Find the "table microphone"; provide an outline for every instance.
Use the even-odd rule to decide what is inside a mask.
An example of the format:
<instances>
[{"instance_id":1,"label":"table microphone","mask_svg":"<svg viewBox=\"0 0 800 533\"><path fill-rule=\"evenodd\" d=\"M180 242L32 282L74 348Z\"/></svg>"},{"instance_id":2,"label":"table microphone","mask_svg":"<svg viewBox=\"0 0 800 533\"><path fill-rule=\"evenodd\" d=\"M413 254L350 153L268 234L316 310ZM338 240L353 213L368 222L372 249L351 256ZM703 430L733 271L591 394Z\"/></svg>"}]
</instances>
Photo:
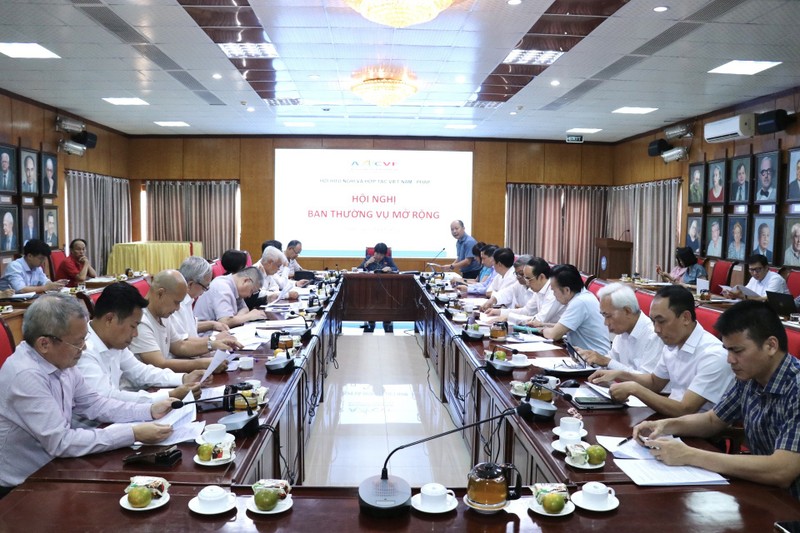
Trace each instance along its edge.
<instances>
[{"instance_id":1,"label":"table microphone","mask_svg":"<svg viewBox=\"0 0 800 533\"><path fill-rule=\"evenodd\" d=\"M535 376L531 379L531 383L535 386L548 390L564 398L565 401L571 402L573 396L557 388L550 387L548 381L545 376L539 375ZM528 392L526 399L528 399L530 395L530 391L533 387L530 388Z\"/></svg>"},{"instance_id":2,"label":"table microphone","mask_svg":"<svg viewBox=\"0 0 800 533\"><path fill-rule=\"evenodd\" d=\"M238 391L234 393L225 394L221 396L208 398L201 398L200 400L188 401L176 400L172 402L171 406L173 409L177 409L181 408L186 405L199 403L213 400L217 400L231 397L240 396L245 400L245 404L247 407L247 412L248 416L252 416L254 414L250 405L247 399L241 392L242 391Z\"/></svg>"},{"instance_id":3,"label":"table microphone","mask_svg":"<svg viewBox=\"0 0 800 533\"><path fill-rule=\"evenodd\" d=\"M369 477L360 484L358 490L360 510L366 514L379 517L395 516L409 509L411 497L411 487L406 481L399 477L388 474L388 461L394 453L402 449L429 441L513 414L524 416L530 413L532 409L531 404L523 403L515 407L510 408L497 415L416 441L399 446L390 452L385 461L380 476Z\"/></svg>"}]
</instances>

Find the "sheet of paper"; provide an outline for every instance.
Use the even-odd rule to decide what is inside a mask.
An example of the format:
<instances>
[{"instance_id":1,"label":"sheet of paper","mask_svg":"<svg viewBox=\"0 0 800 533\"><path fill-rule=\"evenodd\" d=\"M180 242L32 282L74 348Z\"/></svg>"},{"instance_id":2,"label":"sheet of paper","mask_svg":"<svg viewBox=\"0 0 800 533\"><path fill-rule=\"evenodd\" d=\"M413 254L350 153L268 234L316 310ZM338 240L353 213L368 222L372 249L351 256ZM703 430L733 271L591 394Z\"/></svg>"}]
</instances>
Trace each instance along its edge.
<instances>
[{"instance_id":1,"label":"sheet of paper","mask_svg":"<svg viewBox=\"0 0 800 533\"><path fill-rule=\"evenodd\" d=\"M649 449L641 445L637 442L631 439L624 443L620 444L624 439L630 436L610 436L598 435L596 438L597 442L607 450L617 459L627 459L654 460L654 456L650 453Z\"/></svg>"},{"instance_id":2,"label":"sheet of paper","mask_svg":"<svg viewBox=\"0 0 800 533\"><path fill-rule=\"evenodd\" d=\"M583 367L578 367L576 363L569 357L544 357L540 358L530 359L533 365L546 370L556 370L563 373L575 372L576 373L586 373L587 369Z\"/></svg>"},{"instance_id":3,"label":"sheet of paper","mask_svg":"<svg viewBox=\"0 0 800 533\"><path fill-rule=\"evenodd\" d=\"M725 485L729 482L719 474L700 468L689 466L668 466L659 461L631 459L616 460L615 464L639 486L680 486L703 485Z\"/></svg>"},{"instance_id":4,"label":"sheet of paper","mask_svg":"<svg viewBox=\"0 0 800 533\"><path fill-rule=\"evenodd\" d=\"M173 427L173 433L167 438L157 444L162 445L170 445L188 441L193 441L202 434L202 432L206 423L201 421L197 421L178 427Z\"/></svg>"},{"instance_id":5,"label":"sheet of paper","mask_svg":"<svg viewBox=\"0 0 800 533\"><path fill-rule=\"evenodd\" d=\"M305 327L306 325L303 317L298 316L292 318L281 320L271 320L259 321L255 327L257 329L279 329L287 327Z\"/></svg>"},{"instance_id":6,"label":"sheet of paper","mask_svg":"<svg viewBox=\"0 0 800 533\"><path fill-rule=\"evenodd\" d=\"M215 398L223 395L224 391L225 385L220 385L220 386L204 388L201 389L201 394L200 399L201 401L206 400L209 398Z\"/></svg>"},{"instance_id":7,"label":"sheet of paper","mask_svg":"<svg viewBox=\"0 0 800 533\"><path fill-rule=\"evenodd\" d=\"M587 382L586 381L585 386L596 393L608 399L611 399L610 391L609 387L607 387ZM646 407L646 404L638 398L630 395L625 403L630 407Z\"/></svg>"},{"instance_id":8,"label":"sheet of paper","mask_svg":"<svg viewBox=\"0 0 800 533\"><path fill-rule=\"evenodd\" d=\"M27 292L29 293L22 293L14 294L10 296L4 298L4 299L13 300L27 300L35 297L37 293L31 292Z\"/></svg>"},{"instance_id":9,"label":"sheet of paper","mask_svg":"<svg viewBox=\"0 0 800 533\"><path fill-rule=\"evenodd\" d=\"M216 350L213 357L211 362L205 371L200 381L201 383L210 377L215 369L225 361L231 361L237 355L220 350Z\"/></svg>"},{"instance_id":10,"label":"sheet of paper","mask_svg":"<svg viewBox=\"0 0 800 533\"><path fill-rule=\"evenodd\" d=\"M521 352L531 352L550 351L554 350L553 344L544 342L524 342L522 343L516 343L512 345L504 345L504 347L511 349L515 349Z\"/></svg>"}]
</instances>

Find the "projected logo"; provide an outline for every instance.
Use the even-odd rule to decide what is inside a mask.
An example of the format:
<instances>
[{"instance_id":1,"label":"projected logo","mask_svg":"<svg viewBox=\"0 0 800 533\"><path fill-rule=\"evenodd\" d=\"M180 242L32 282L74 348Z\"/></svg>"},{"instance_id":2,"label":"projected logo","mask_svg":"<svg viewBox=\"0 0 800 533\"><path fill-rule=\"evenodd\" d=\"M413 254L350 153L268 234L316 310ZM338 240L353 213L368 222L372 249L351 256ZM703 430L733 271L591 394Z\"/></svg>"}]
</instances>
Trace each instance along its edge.
<instances>
[{"instance_id":1,"label":"projected logo","mask_svg":"<svg viewBox=\"0 0 800 533\"><path fill-rule=\"evenodd\" d=\"M351 169L358 170L362 169L364 170L387 169L396 169L398 165L396 161L368 160L353 160L351 163Z\"/></svg>"}]
</instances>

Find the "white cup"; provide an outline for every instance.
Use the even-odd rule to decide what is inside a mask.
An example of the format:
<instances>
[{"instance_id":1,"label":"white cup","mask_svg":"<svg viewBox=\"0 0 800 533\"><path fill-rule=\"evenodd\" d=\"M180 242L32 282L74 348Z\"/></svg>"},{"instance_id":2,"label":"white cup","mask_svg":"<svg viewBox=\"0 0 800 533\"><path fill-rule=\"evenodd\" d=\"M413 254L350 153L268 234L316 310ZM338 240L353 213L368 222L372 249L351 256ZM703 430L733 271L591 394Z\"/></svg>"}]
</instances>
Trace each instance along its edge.
<instances>
[{"instance_id":1,"label":"white cup","mask_svg":"<svg viewBox=\"0 0 800 533\"><path fill-rule=\"evenodd\" d=\"M432 511L438 511L446 509L451 498L455 499L454 491L446 489L443 485L436 483L429 483L421 486L420 499L421 506L425 509Z\"/></svg>"},{"instance_id":2,"label":"white cup","mask_svg":"<svg viewBox=\"0 0 800 533\"><path fill-rule=\"evenodd\" d=\"M512 355L512 362L515 364L523 364L527 362L528 358L526 354L524 353L518 353Z\"/></svg>"},{"instance_id":3,"label":"white cup","mask_svg":"<svg viewBox=\"0 0 800 533\"><path fill-rule=\"evenodd\" d=\"M465 313L470 314L474 311L475 307L475 305L470 303L465 303L464 305L464 309Z\"/></svg>"},{"instance_id":4,"label":"white cup","mask_svg":"<svg viewBox=\"0 0 800 533\"><path fill-rule=\"evenodd\" d=\"M254 366L254 361L253 357L249 356L239 357L239 369L244 370L252 370Z\"/></svg>"},{"instance_id":5,"label":"white cup","mask_svg":"<svg viewBox=\"0 0 800 533\"><path fill-rule=\"evenodd\" d=\"M261 381L257 379L250 379L245 381L245 383L250 384L253 388L254 391L258 391L259 388L260 390L261 385Z\"/></svg>"},{"instance_id":6,"label":"white cup","mask_svg":"<svg viewBox=\"0 0 800 533\"><path fill-rule=\"evenodd\" d=\"M599 508L605 508L608 504L609 499L615 495L614 489L602 483L592 481L585 484L582 489L583 497L584 502L589 506Z\"/></svg>"},{"instance_id":7,"label":"white cup","mask_svg":"<svg viewBox=\"0 0 800 533\"><path fill-rule=\"evenodd\" d=\"M223 424L207 424L203 432L203 439L208 443L214 444L218 444L222 442L225 438L226 432L226 426Z\"/></svg>"},{"instance_id":8,"label":"white cup","mask_svg":"<svg viewBox=\"0 0 800 533\"><path fill-rule=\"evenodd\" d=\"M581 442L580 433L572 431L562 431L560 435L560 441L562 445L566 448L567 446L577 444Z\"/></svg>"},{"instance_id":9,"label":"white cup","mask_svg":"<svg viewBox=\"0 0 800 533\"><path fill-rule=\"evenodd\" d=\"M583 428L583 423L580 419L573 417L562 417L559 424L560 430L562 434L565 432L574 432L580 434L580 432Z\"/></svg>"},{"instance_id":10,"label":"white cup","mask_svg":"<svg viewBox=\"0 0 800 533\"><path fill-rule=\"evenodd\" d=\"M554 376L544 376L547 380L547 385L551 388L555 388L561 383L560 379Z\"/></svg>"},{"instance_id":11,"label":"white cup","mask_svg":"<svg viewBox=\"0 0 800 533\"><path fill-rule=\"evenodd\" d=\"M227 508L229 499L231 493L216 485L211 485L205 487L198 492L198 499L200 506L204 511L213 512L219 512L223 511Z\"/></svg>"}]
</instances>

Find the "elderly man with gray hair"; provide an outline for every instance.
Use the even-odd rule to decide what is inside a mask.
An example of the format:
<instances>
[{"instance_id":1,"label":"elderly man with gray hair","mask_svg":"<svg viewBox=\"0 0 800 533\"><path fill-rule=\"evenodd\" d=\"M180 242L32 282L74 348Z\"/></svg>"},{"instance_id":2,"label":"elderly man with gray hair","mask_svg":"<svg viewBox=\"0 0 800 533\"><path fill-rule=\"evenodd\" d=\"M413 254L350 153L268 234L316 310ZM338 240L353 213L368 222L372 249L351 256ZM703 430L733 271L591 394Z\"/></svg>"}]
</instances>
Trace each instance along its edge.
<instances>
[{"instance_id":1,"label":"elderly man with gray hair","mask_svg":"<svg viewBox=\"0 0 800 533\"><path fill-rule=\"evenodd\" d=\"M252 265L234 274L219 276L213 279L207 292L201 295L194 307L194 313L198 320L212 320L221 322L232 328L251 321L266 319L266 314L264 310L256 308L249 310L244 300L261 291L265 275L257 268Z\"/></svg>"},{"instance_id":2,"label":"elderly man with gray hair","mask_svg":"<svg viewBox=\"0 0 800 533\"><path fill-rule=\"evenodd\" d=\"M194 313L193 307L196 300L209 289L212 278L212 267L204 258L197 256L192 256L184 260L179 269L187 284L187 292L179 308L171 318L176 331L189 337L196 337L201 333L212 331L228 332L230 327L216 320L208 320L198 321Z\"/></svg>"},{"instance_id":3,"label":"elderly man with gray hair","mask_svg":"<svg viewBox=\"0 0 800 533\"><path fill-rule=\"evenodd\" d=\"M267 303L278 299L283 292L283 298L293 299L297 299L299 295L297 291L287 289L294 286L294 282L278 274L279 270L283 267L288 265L288 260L285 254L278 249L272 246L267 246L263 251L261 259L256 267L262 270L265 275L261 290L259 294L259 299L264 299Z\"/></svg>"},{"instance_id":4,"label":"elderly man with gray hair","mask_svg":"<svg viewBox=\"0 0 800 533\"><path fill-rule=\"evenodd\" d=\"M603 355L591 350L578 349L578 351L587 362L614 370L622 370L634 373L651 373L655 368L662 352L663 342L655 333L653 324L649 317L641 311L634 291L627 285L613 282L597 291L600 302L600 312L610 333L617 335L612 342L611 349L607 354Z\"/></svg>"},{"instance_id":5,"label":"elderly man with gray hair","mask_svg":"<svg viewBox=\"0 0 800 533\"><path fill-rule=\"evenodd\" d=\"M23 341L0 369L0 438L4 452L0 456L0 498L55 457L77 457L132 445L137 441L152 444L162 441L172 433L171 426L146 421L159 419L169 412L172 399L150 404L131 402L101 396L87 384L76 366L84 349L88 330L86 309L80 301L69 295L54 294L42 296L27 309L23 322ZM103 429L71 428L71 418L73 414L102 422L122 422Z\"/></svg>"}]
</instances>

